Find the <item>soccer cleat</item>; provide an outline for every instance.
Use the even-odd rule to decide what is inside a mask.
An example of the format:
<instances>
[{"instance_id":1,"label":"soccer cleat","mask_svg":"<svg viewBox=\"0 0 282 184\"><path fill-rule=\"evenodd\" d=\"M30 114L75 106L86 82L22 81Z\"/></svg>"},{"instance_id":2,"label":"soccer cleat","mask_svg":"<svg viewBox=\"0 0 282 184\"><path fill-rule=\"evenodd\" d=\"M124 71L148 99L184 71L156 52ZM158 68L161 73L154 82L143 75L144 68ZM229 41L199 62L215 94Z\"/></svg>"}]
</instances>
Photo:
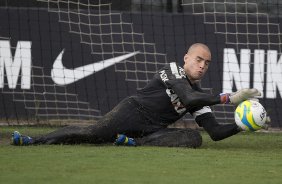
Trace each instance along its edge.
<instances>
[{"instance_id":1,"label":"soccer cleat","mask_svg":"<svg viewBox=\"0 0 282 184\"><path fill-rule=\"evenodd\" d=\"M136 146L136 143L134 139L132 138L130 138L123 134L118 134L114 144L117 145L133 146Z\"/></svg>"},{"instance_id":2,"label":"soccer cleat","mask_svg":"<svg viewBox=\"0 0 282 184\"><path fill-rule=\"evenodd\" d=\"M32 143L32 138L28 136L21 135L18 131L14 131L12 134L11 143L13 145L20 146L24 145L28 145Z\"/></svg>"}]
</instances>

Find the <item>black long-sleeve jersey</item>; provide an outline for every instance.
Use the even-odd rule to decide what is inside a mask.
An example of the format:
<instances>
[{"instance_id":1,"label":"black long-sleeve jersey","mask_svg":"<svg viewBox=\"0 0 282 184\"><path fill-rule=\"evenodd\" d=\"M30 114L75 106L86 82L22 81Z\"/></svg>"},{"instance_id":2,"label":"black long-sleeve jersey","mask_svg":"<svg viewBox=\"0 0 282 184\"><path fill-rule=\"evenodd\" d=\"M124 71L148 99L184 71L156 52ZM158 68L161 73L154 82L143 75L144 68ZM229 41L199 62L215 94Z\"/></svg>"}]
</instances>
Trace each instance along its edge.
<instances>
[{"instance_id":1,"label":"black long-sleeve jersey","mask_svg":"<svg viewBox=\"0 0 282 184\"><path fill-rule=\"evenodd\" d=\"M208 116L208 117L213 116L211 112L210 105L220 104L220 96L204 93L197 83L192 84L189 80L185 73L184 69L180 67L174 62L172 62L164 66L159 72L155 74L152 80L143 88L137 91L137 95L134 99L149 112L151 117L163 124L170 124L181 118L183 116L188 112L192 114L196 118L200 115L205 114L204 118Z\"/></svg>"}]
</instances>

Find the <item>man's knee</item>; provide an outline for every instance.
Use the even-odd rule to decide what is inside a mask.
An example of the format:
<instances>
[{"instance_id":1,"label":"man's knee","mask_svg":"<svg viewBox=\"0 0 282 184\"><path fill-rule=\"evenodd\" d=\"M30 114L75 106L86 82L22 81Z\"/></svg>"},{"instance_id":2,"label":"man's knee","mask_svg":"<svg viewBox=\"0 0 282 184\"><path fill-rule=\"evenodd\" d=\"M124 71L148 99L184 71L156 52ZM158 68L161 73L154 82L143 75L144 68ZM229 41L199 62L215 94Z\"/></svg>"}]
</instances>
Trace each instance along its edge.
<instances>
[{"instance_id":1,"label":"man's knee","mask_svg":"<svg viewBox=\"0 0 282 184\"><path fill-rule=\"evenodd\" d=\"M157 146L176 147L183 147L196 148L201 146L202 142L202 137L198 131L197 130L189 129L184 129L168 128L156 132L147 136L144 137L139 140L137 140L137 143L141 145Z\"/></svg>"}]
</instances>

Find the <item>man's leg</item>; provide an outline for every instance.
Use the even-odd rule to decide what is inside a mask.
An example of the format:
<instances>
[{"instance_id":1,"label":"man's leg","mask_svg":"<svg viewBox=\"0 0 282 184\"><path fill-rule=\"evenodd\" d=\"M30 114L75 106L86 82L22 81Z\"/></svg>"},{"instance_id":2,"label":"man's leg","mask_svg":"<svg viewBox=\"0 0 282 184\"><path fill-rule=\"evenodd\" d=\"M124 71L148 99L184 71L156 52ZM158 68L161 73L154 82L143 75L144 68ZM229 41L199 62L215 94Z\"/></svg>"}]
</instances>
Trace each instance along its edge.
<instances>
[{"instance_id":1,"label":"man's leg","mask_svg":"<svg viewBox=\"0 0 282 184\"><path fill-rule=\"evenodd\" d=\"M84 142L86 143L87 142L92 143L90 142L94 141L94 137L90 134L89 129L88 127L72 126L65 126L67 127L60 128L57 130L48 134L41 136L33 138L32 144L76 144Z\"/></svg>"},{"instance_id":2,"label":"man's leg","mask_svg":"<svg viewBox=\"0 0 282 184\"><path fill-rule=\"evenodd\" d=\"M168 128L164 129L163 129L139 139L136 139L138 145L158 146L173 147L183 147L196 148L201 146L202 142L202 138L200 134L197 130L189 129Z\"/></svg>"},{"instance_id":3,"label":"man's leg","mask_svg":"<svg viewBox=\"0 0 282 184\"><path fill-rule=\"evenodd\" d=\"M149 133L155 132L163 128L163 126L153 125L143 116L141 108L133 99L127 98L119 103L118 105L98 121L94 124L89 126L84 127L76 126L69 126L62 128L43 136L38 137L33 139L33 144L65 144L88 143L93 143L97 144L102 143L113 142L118 134L125 134L132 137L136 137L148 134Z\"/></svg>"}]
</instances>

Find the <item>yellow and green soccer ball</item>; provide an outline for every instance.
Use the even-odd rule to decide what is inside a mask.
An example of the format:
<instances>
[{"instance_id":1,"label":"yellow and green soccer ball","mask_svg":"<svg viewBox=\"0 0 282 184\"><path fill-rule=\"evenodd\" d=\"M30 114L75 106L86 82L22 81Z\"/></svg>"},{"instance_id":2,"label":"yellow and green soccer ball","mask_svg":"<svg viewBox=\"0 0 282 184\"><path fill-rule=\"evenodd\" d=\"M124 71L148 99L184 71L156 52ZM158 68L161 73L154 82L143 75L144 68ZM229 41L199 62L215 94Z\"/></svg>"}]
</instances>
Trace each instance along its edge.
<instances>
[{"instance_id":1,"label":"yellow and green soccer ball","mask_svg":"<svg viewBox=\"0 0 282 184\"><path fill-rule=\"evenodd\" d=\"M254 131L258 130L262 128L266 121L266 113L265 108L257 101L251 100L248 100L241 102L237 107L235 111L235 120L236 124L244 130L249 131Z\"/></svg>"}]
</instances>

